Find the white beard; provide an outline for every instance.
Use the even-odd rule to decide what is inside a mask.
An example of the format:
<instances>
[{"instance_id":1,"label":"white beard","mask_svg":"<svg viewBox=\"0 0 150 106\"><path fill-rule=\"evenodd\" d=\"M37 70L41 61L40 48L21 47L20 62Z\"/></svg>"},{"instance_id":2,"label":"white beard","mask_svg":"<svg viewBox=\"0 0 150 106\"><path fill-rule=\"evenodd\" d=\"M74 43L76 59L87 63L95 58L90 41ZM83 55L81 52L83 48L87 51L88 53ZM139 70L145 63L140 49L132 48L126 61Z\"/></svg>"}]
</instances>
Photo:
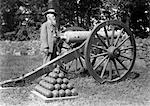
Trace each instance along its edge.
<instances>
[{"instance_id":1,"label":"white beard","mask_svg":"<svg viewBox=\"0 0 150 106\"><path fill-rule=\"evenodd\" d=\"M55 25L56 25L56 20L51 20L52 24Z\"/></svg>"},{"instance_id":2,"label":"white beard","mask_svg":"<svg viewBox=\"0 0 150 106\"><path fill-rule=\"evenodd\" d=\"M51 21L53 20L48 20L49 23L55 26L56 26L56 21L55 20Z\"/></svg>"},{"instance_id":3,"label":"white beard","mask_svg":"<svg viewBox=\"0 0 150 106\"><path fill-rule=\"evenodd\" d=\"M47 14L47 16L46 16L48 21L53 25L56 25L56 19L54 15L55 14Z\"/></svg>"}]
</instances>

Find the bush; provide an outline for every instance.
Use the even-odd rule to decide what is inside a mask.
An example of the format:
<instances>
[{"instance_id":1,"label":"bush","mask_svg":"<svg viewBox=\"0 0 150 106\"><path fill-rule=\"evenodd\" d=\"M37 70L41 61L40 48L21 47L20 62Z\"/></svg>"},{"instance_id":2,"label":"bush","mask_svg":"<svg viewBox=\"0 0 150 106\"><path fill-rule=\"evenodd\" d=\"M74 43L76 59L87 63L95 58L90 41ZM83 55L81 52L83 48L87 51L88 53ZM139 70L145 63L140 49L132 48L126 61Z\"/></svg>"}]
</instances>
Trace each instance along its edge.
<instances>
[{"instance_id":1,"label":"bush","mask_svg":"<svg viewBox=\"0 0 150 106\"><path fill-rule=\"evenodd\" d=\"M12 32L8 32L4 34L2 34L1 39L2 40L8 40L12 41L16 40L16 35L14 31Z\"/></svg>"},{"instance_id":2,"label":"bush","mask_svg":"<svg viewBox=\"0 0 150 106\"><path fill-rule=\"evenodd\" d=\"M7 32L3 34L0 36L0 40L5 41L5 40L14 41L22 41L35 40L39 40L40 36L40 30L36 30L36 28L32 27L28 27L30 28L19 28L21 29L17 32L13 31L14 32Z\"/></svg>"}]
</instances>

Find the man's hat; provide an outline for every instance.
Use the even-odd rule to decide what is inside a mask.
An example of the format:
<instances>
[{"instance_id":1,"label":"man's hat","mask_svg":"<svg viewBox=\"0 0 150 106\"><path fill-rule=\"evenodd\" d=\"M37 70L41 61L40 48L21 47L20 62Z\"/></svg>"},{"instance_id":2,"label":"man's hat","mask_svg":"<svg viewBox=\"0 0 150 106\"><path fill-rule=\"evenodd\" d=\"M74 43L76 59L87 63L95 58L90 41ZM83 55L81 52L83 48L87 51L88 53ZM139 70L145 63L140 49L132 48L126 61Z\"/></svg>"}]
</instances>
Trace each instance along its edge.
<instances>
[{"instance_id":1,"label":"man's hat","mask_svg":"<svg viewBox=\"0 0 150 106\"><path fill-rule=\"evenodd\" d=\"M54 9L50 9L46 11L42 14L44 15L51 14L57 15L57 14Z\"/></svg>"}]
</instances>

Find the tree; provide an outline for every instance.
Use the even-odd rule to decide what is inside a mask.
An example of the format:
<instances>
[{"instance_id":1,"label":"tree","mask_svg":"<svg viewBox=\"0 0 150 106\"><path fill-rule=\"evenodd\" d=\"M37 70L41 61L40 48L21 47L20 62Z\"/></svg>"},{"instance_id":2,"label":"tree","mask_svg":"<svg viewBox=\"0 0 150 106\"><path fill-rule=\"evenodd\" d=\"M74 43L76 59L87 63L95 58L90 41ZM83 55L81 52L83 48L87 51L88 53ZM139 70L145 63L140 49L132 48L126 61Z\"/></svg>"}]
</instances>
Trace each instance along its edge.
<instances>
[{"instance_id":1,"label":"tree","mask_svg":"<svg viewBox=\"0 0 150 106\"><path fill-rule=\"evenodd\" d=\"M83 26L87 26L89 28L91 25L91 18L93 17L97 18L97 13L99 16L99 11L100 13L99 9L102 5L102 2L99 0L80 0L79 3L79 11L80 9L79 14L81 18L81 25Z\"/></svg>"},{"instance_id":2,"label":"tree","mask_svg":"<svg viewBox=\"0 0 150 106\"><path fill-rule=\"evenodd\" d=\"M73 1L67 0L60 0L60 23L63 25L69 23L69 24L73 24L74 25L76 21L76 20L75 17L76 19L77 5L77 0L71 0Z\"/></svg>"},{"instance_id":3,"label":"tree","mask_svg":"<svg viewBox=\"0 0 150 106\"><path fill-rule=\"evenodd\" d=\"M124 10L124 11L128 12L130 20L129 19L130 23L129 21L129 27L132 28L133 31L135 35L143 38L148 36L147 33L148 35L147 29L149 26L149 18L148 14L150 11L147 9L149 9L149 5L148 5L150 1L146 0L136 0L134 1L127 1L122 10Z\"/></svg>"},{"instance_id":4,"label":"tree","mask_svg":"<svg viewBox=\"0 0 150 106\"><path fill-rule=\"evenodd\" d=\"M15 31L16 33L15 35L21 38L22 35L23 37L22 33L25 32L25 31L30 33L34 32L34 30L40 28L40 24L44 21L44 17L42 16L42 12L46 11L47 9L47 1L43 0L30 0L32 1L24 0L1 0L1 7L0 9L2 13L2 17L4 22L3 21L4 25L2 27L2 31L3 33ZM25 24L27 26L24 28L29 28L27 29L21 28L22 26L23 28ZM32 28L33 30L31 30ZM20 31L21 29L22 31ZM21 33L19 32L23 32ZM5 38L7 38L6 36Z\"/></svg>"},{"instance_id":5,"label":"tree","mask_svg":"<svg viewBox=\"0 0 150 106\"><path fill-rule=\"evenodd\" d=\"M118 12L117 10L118 17L120 17L121 21L125 23L127 26L131 28L136 36L145 37L149 36L148 35L148 30L146 29L150 28L150 17L149 19L150 15L149 16L150 12L150 1L148 0L102 0L105 2L102 2L111 8L117 8Z\"/></svg>"},{"instance_id":6,"label":"tree","mask_svg":"<svg viewBox=\"0 0 150 106\"><path fill-rule=\"evenodd\" d=\"M141 32L146 32L147 34L147 28L150 27L150 1L148 0L0 0L0 27L2 35L1 38L5 37L4 36L4 33L9 32L16 32L15 37L21 37L22 35L20 36L20 32L22 33L23 31L19 31L24 29L22 24L26 25L25 29L29 35L33 35L31 34L39 30L41 23L45 21L45 17L41 14L49 8L53 8L57 11L58 15L59 15L57 20L60 25L70 24L74 26L79 26L88 29L92 25L91 23L91 19L94 18L98 20L102 19L101 18L101 13L102 8L103 8L109 12L112 13L112 9L116 9L117 11L117 17L118 17L131 28L132 28L135 33L138 29L140 33Z\"/></svg>"}]
</instances>

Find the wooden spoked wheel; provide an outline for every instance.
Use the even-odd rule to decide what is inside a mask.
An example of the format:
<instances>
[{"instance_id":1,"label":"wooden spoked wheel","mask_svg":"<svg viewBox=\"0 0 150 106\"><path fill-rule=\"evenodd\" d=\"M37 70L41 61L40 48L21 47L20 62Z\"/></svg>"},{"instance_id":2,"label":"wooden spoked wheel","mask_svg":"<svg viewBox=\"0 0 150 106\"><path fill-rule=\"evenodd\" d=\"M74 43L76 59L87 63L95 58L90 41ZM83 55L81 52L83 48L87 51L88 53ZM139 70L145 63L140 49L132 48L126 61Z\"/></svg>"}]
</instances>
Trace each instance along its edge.
<instances>
[{"instance_id":1,"label":"wooden spoked wheel","mask_svg":"<svg viewBox=\"0 0 150 106\"><path fill-rule=\"evenodd\" d=\"M85 45L85 58L86 66L90 74L91 75L95 78L94 79L101 83L108 82L112 82L119 81L127 76L127 75L132 69L135 61L136 55L136 46L134 37L132 33L128 27L126 25L119 21L113 20L109 21L107 21L102 23L98 25L93 29L91 34L87 40L86 44Z\"/></svg>"},{"instance_id":2,"label":"wooden spoked wheel","mask_svg":"<svg viewBox=\"0 0 150 106\"><path fill-rule=\"evenodd\" d=\"M77 74L81 72L79 71L83 71L85 68L84 69L85 65L85 62L83 54L84 56L83 51L82 49L81 52L77 52L77 55L81 55L81 57L76 58L72 61L68 62L70 63L64 64L63 63L63 68L66 70L64 70L66 74L72 74L74 76L75 75L79 75ZM67 43L65 41L61 49L61 53L63 53L64 51L64 53L77 47L81 45L83 43ZM66 28L64 32L67 31L86 31L84 28L80 27L69 27L67 28Z\"/></svg>"}]
</instances>

